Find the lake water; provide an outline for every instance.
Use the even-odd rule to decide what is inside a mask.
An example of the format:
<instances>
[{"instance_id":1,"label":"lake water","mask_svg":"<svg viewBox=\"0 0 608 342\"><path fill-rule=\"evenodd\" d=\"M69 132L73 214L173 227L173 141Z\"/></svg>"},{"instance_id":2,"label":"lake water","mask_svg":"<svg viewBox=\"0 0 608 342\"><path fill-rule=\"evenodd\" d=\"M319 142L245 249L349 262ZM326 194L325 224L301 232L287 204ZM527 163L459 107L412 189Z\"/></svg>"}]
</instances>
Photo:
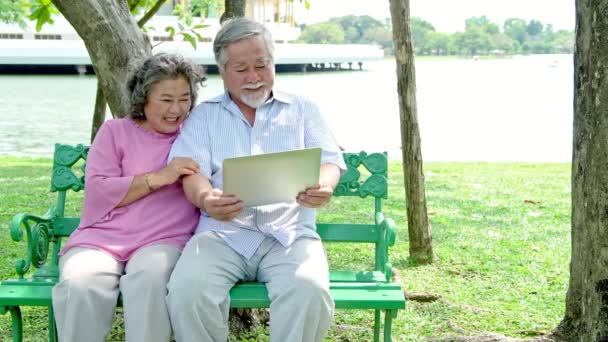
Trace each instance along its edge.
<instances>
[{"instance_id":1,"label":"lake water","mask_svg":"<svg viewBox=\"0 0 608 342\"><path fill-rule=\"evenodd\" d=\"M572 55L538 55L488 60L420 60L416 62L418 115L421 134L423 160L428 161L571 161L573 102L573 74ZM365 71L353 71L277 74L276 87L286 91L306 95L318 103L334 132L339 144L348 150L388 151L391 158L400 159L400 129L395 66L393 59L363 64ZM0 155L51 157L54 142L75 144L88 142L97 81L94 76L28 76L0 75ZM211 75L201 92L200 99L212 97L222 91L222 83L218 75Z\"/></svg>"}]
</instances>

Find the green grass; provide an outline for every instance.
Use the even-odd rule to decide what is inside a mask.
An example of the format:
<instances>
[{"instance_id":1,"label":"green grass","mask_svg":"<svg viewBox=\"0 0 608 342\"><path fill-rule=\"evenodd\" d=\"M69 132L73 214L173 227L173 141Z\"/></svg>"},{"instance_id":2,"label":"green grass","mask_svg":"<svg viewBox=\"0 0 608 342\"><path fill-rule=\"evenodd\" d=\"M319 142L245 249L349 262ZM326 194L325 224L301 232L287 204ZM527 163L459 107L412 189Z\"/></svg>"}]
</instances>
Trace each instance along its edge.
<instances>
[{"instance_id":1,"label":"green grass","mask_svg":"<svg viewBox=\"0 0 608 342\"><path fill-rule=\"evenodd\" d=\"M417 266L408 261L407 221L401 167L397 162L390 166L390 196L384 207L385 214L395 220L399 230L397 241L391 252L391 263L399 269L404 290L415 292L430 292L440 295L440 300L430 303L407 302L407 307L394 322L393 335L395 341L421 341L431 337L443 337L453 335L477 335L484 332L494 332L513 337L524 337L551 331L561 320L564 310L564 301L568 283L570 252L570 164L482 163L429 163L425 165L427 205L433 232L433 248L438 260L433 265ZM54 203L55 195L48 193L51 161L2 157L0 163L0 219L2 230L0 234L0 280L14 276L14 260L23 256L24 244L11 242L6 224L14 214L21 212L42 213ZM373 316L372 312L338 310L327 341L369 341L372 337ZM374 219L370 204L350 198L334 198L328 208L319 213L319 222L370 222ZM371 267L372 249L365 245L354 246L333 244L328 246L330 264L336 267L352 268ZM24 311L26 341L43 341L46 337L46 310L27 307ZM10 340L10 320L8 315L0 316L0 340ZM261 337L268 333L261 328L237 340L244 341L268 340ZM122 326L118 320L108 340L121 340ZM70 213L78 213L81 197L65 209Z\"/></svg>"}]
</instances>

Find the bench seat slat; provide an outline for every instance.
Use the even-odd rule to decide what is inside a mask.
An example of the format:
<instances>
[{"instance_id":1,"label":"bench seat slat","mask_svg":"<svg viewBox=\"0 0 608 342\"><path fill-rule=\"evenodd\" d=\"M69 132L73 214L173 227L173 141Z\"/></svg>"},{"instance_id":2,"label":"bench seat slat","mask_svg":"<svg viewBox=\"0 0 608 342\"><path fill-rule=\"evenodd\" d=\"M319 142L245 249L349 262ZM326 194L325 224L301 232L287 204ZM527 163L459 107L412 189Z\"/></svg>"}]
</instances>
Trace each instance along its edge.
<instances>
[{"instance_id":1,"label":"bench seat slat","mask_svg":"<svg viewBox=\"0 0 608 342\"><path fill-rule=\"evenodd\" d=\"M371 283L366 286L359 284L344 284L336 283L331 286L330 292L337 308L356 309L403 309L405 305L404 293L397 284L386 286ZM47 306L51 305L52 286L35 286L7 285L3 284L0 288L1 305L12 306ZM237 286L230 291L231 297L231 308L267 308L270 304L266 287L260 283L251 283Z\"/></svg>"},{"instance_id":2,"label":"bench seat slat","mask_svg":"<svg viewBox=\"0 0 608 342\"><path fill-rule=\"evenodd\" d=\"M371 290L372 289L342 288L332 289L329 290L335 303L337 309L377 309L388 310L405 309L405 294L400 288Z\"/></svg>"},{"instance_id":3,"label":"bench seat slat","mask_svg":"<svg viewBox=\"0 0 608 342\"><path fill-rule=\"evenodd\" d=\"M317 232L324 242L363 242L374 243L378 241L378 235L377 226L373 224L331 224L321 223L316 225L317 227Z\"/></svg>"},{"instance_id":4,"label":"bench seat slat","mask_svg":"<svg viewBox=\"0 0 608 342\"><path fill-rule=\"evenodd\" d=\"M52 302L51 298L52 286L34 286L12 285L5 285L4 281L0 287L0 296L1 300L0 305L7 306L50 306Z\"/></svg>"},{"instance_id":5,"label":"bench seat slat","mask_svg":"<svg viewBox=\"0 0 608 342\"><path fill-rule=\"evenodd\" d=\"M330 281L333 282L386 282L386 277L384 273L379 271L372 272L366 271L330 271Z\"/></svg>"},{"instance_id":6,"label":"bench seat slat","mask_svg":"<svg viewBox=\"0 0 608 342\"><path fill-rule=\"evenodd\" d=\"M340 283L332 283L330 286L330 293L335 303L337 309L405 309L405 296L403 291L398 284L393 283L383 284L370 283L364 284ZM237 284L230 292L231 298L231 307L236 308L267 308L270 304L266 287L261 283L254 283Z\"/></svg>"}]
</instances>

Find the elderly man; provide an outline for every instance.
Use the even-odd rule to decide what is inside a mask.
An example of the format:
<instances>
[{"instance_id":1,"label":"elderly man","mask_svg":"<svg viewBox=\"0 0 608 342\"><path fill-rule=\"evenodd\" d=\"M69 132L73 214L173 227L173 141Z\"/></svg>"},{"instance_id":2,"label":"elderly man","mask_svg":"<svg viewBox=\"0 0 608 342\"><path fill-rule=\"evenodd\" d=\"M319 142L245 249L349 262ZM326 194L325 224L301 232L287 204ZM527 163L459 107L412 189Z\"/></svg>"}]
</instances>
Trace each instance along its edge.
<instances>
[{"instance_id":1,"label":"elderly man","mask_svg":"<svg viewBox=\"0 0 608 342\"><path fill-rule=\"evenodd\" d=\"M273 90L274 79L273 42L269 31L262 25L245 17L226 21L214 40L214 55L227 92L222 95L202 103L192 111L172 149L169 159L186 155L199 163L200 173L184 177L183 187L187 197L202 210L197 232L186 246L171 277L167 299L172 323L177 341L226 341L228 336L229 289L237 282L257 280L266 284L270 299L270 341L321 341L330 326L334 305L329 293L329 273L325 252L315 229L316 208L325 206L330 200L334 189L345 166L339 148L316 106L307 99ZM222 193L222 161L226 158L299 149L319 146L322 150L319 185L300 192L295 202L245 208L239 199Z\"/></svg>"}]
</instances>

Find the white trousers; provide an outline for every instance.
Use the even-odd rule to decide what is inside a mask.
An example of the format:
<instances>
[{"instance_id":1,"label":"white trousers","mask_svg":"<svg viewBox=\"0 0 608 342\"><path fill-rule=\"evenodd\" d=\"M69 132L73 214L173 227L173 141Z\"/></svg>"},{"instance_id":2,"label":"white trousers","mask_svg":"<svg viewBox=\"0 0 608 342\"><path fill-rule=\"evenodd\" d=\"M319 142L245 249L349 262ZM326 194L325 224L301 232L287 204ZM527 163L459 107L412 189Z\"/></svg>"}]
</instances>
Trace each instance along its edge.
<instances>
[{"instance_id":1,"label":"white trousers","mask_svg":"<svg viewBox=\"0 0 608 342\"><path fill-rule=\"evenodd\" d=\"M300 238L286 248L273 238L266 238L252 258L248 260L237 253L213 232L204 232L194 236L186 246L177 264L168 286L169 291L167 301L175 336L177 342L223 342L227 340L229 332L228 319L230 301L229 290L238 281L255 279L266 284L271 302L270 309L270 340L278 342L321 341L330 326L335 306L329 292L329 274L326 256L320 239Z\"/></svg>"},{"instance_id":2,"label":"white trousers","mask_svg":"<svg viewBox=\"0 0 608 342\"><path fill-rule=\"evenodd\" d=\"M165 300L167 291L166 286L180 253L178 248L168 245L152 245L139 250L126 262L118 261L105 252L90 248L73 248L60 258L60 282L54 286L52 295L53 305L57 326L59 342L106 341L106 337L111 329L119 292L122 293L126 341L133 342L169 342L171 335L171 326Z\"/></svg>"}]
</instances>

